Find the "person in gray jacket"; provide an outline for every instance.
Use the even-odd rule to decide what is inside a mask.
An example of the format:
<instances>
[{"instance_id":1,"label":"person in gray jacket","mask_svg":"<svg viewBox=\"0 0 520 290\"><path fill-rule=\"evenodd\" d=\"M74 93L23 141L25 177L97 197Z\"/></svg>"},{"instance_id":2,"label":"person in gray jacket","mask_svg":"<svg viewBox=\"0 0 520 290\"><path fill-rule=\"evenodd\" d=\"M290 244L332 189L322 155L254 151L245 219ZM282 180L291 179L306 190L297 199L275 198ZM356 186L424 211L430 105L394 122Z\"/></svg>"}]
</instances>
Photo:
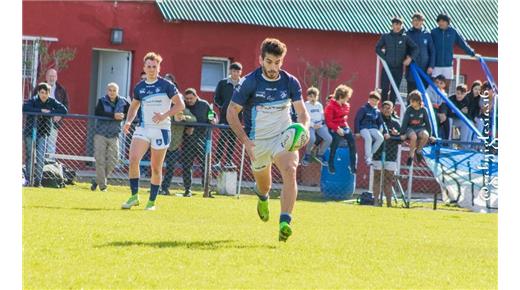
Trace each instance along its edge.
<instances>
[{"instance_id":1,"label":"person in gray jacket","mask_svg":"<svg viewBox=\"0 0 520 290\"><path fill-rule=\"evenodd\" d=\"M392 20L392 29L389 33L383 34L377 43L375 48L376 52L381 58L385 60L389 67L391 74L397 85L399 85L402 79L403 73L403 65L408 66L411 62L411 61L416 59L419 53L418 47L407 35L402 27L403 22L401 18L395 16ZM396 98L396 93L390 90L390 81L385 71L383 71L381 79L382 99L383 102L389 99L395 104ZM391 95L387 94L391 91Z\"/></svg>"},{"instance_id":2,"label":"person in gray jacket","mask_svg":"<svg viewBox=\"0 0 520 290\"><path fill-rule=\"evenodd\" d=\"M119 88L116 83L111 82L107 86L107 94L98 100L95 111L95 115L105 117L111 118L111 120L103 119L96 120L94 140L94 152L96 172L96 178L92 181L91 190L95 191L98 186L101 191L106 191L107 187L107 178L115 168L119 158L119 136L122 130L121 122L125 117L128 111L129 105L128 101L118 95Z\"/></svg>"}]
</instances>

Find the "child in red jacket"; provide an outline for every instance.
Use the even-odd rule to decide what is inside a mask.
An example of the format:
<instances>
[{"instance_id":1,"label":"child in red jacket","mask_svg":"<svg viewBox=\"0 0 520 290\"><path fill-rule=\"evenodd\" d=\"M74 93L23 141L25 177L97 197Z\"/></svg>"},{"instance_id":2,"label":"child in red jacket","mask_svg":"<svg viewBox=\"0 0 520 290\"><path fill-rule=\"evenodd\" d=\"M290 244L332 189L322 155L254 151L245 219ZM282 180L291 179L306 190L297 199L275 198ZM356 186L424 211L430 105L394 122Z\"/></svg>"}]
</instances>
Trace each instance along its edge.
<instances>
[{"instance_id":1,"label":"child in red jacket","mask_svg":"<svg viewBox=\"0 0 520 290\"><path fill-rule=\"evenodd\" d=\"M350 156L350 170L352 174L356 174L357 160L357 156L355 140L352 131L347 122L350 109L350 104L348 103L352 95L353 91L351 88L345 85L339 85L335 90L333 96L330 100L325 109L325 122L331 133L333 140L330 146L330 152L328 166L329 173L334 174L335 172L334 162L335 158L335 154L339 143L342 138L346 139L348 143Z\"/></svg>"}]
</instances>

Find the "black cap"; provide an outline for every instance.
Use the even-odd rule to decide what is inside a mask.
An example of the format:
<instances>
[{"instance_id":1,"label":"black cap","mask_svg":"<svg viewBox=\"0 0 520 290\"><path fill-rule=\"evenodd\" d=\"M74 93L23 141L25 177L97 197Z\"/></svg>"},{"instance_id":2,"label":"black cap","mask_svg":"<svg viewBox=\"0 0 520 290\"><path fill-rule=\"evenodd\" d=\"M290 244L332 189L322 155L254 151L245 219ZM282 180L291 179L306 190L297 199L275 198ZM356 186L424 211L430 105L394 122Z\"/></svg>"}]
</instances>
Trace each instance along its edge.
<instances>
[{"instance_id":1,"label":"black cap","mask_svg":"<svg viewBox=\"0 0 520 290\"><path fill-rule=\"evenodd\" d=\"M403 24L403 19L402 21L401 17L397 16L394 16L391 21L392 25L394 23L399 23Z\"/></svg>"},{"instance_id":2,"label":"black cap","mask_svg":"<svg viewBox=\"0 0 520 290\"><path fill-rule=\"evenodd\" d=\"M449 25L451 19L450 18L446 13L442 13L437 16L436 22L438 22L442 20L446 21Z\"/></svg>"},{"instance_id":3,"label":"black cap","mask_svg":"<svg viewBox=\"0 0 520 290\"><path fill-rule=\"evenodd\" d=\"M242 65L238 62L233 62L230 66L230 70L242 70Z\"/></svg>"}]
</instances>

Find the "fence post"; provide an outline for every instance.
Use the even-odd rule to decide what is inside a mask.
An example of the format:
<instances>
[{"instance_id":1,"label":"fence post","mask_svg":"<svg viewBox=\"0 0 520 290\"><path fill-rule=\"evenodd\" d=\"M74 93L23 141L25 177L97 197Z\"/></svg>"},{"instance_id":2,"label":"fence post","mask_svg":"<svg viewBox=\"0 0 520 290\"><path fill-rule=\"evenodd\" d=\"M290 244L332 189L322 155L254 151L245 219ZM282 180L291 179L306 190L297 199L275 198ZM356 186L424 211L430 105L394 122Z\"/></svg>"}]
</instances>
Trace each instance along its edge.
<instances>
[{"instance_id":1,"label":"fence post","mask_svg":"<svg viewBox=\"0 0 520 290\"><path fill-rule=\"evenodd\" d=\"M242 181L243 174L243 170L245 154L245 145L242 145L241 163L240 166L239 178L237 194L237 199L241 198L240 197Z\"/></svg>"},{"instance_id":2,"label":"fence post","mask_svg":"<svg viewBox=\"0 0 520 290\"><path fill-rule=\"evenodd\" d=\"M204 169L205 167L203 179L204 181L204 190L203 197L211 197L211 195L209 191L209 184L211 181L211 172L212 140L212 136L213 126L209 128L208 129L206 133L205 152Z\"/></svg>"},{"instance_id":3,"label":"fence post","mask_svg":"<svg viewBox=\"0 0 520 290\"><path fill-rule=\"evenodd\" d=\"M31 137L31 147L30 152L26 152L30 154L30 160L29 165L30 163L29 180L29 185L32 186L34 185L34 180L35 160L37 135L37 126L39 118L39 116L34 116L34 120L33 125Z\"/></svg>"}]
</instances>

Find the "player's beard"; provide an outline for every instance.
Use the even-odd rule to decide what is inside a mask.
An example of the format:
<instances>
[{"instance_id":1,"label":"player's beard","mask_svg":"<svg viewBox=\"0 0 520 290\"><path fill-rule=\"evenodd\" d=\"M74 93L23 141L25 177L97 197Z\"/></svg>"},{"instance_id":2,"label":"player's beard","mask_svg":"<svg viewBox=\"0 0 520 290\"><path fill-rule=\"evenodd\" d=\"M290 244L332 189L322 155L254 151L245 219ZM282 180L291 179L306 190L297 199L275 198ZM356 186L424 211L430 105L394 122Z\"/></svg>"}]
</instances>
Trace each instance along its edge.
<instances>
[{"instance_id":1,"label":"player's beard","mask_svg":"<svg viewBox=\"0 0 520 290\"><path fill-rule=\"evenodd\" d=\"M266 70L264 66L262 66L262 70L265 77L266 76L268 79L275 80L277 79L279 75L279 71L274 70L268 71Z\"/></svg>"}]
</instances>

